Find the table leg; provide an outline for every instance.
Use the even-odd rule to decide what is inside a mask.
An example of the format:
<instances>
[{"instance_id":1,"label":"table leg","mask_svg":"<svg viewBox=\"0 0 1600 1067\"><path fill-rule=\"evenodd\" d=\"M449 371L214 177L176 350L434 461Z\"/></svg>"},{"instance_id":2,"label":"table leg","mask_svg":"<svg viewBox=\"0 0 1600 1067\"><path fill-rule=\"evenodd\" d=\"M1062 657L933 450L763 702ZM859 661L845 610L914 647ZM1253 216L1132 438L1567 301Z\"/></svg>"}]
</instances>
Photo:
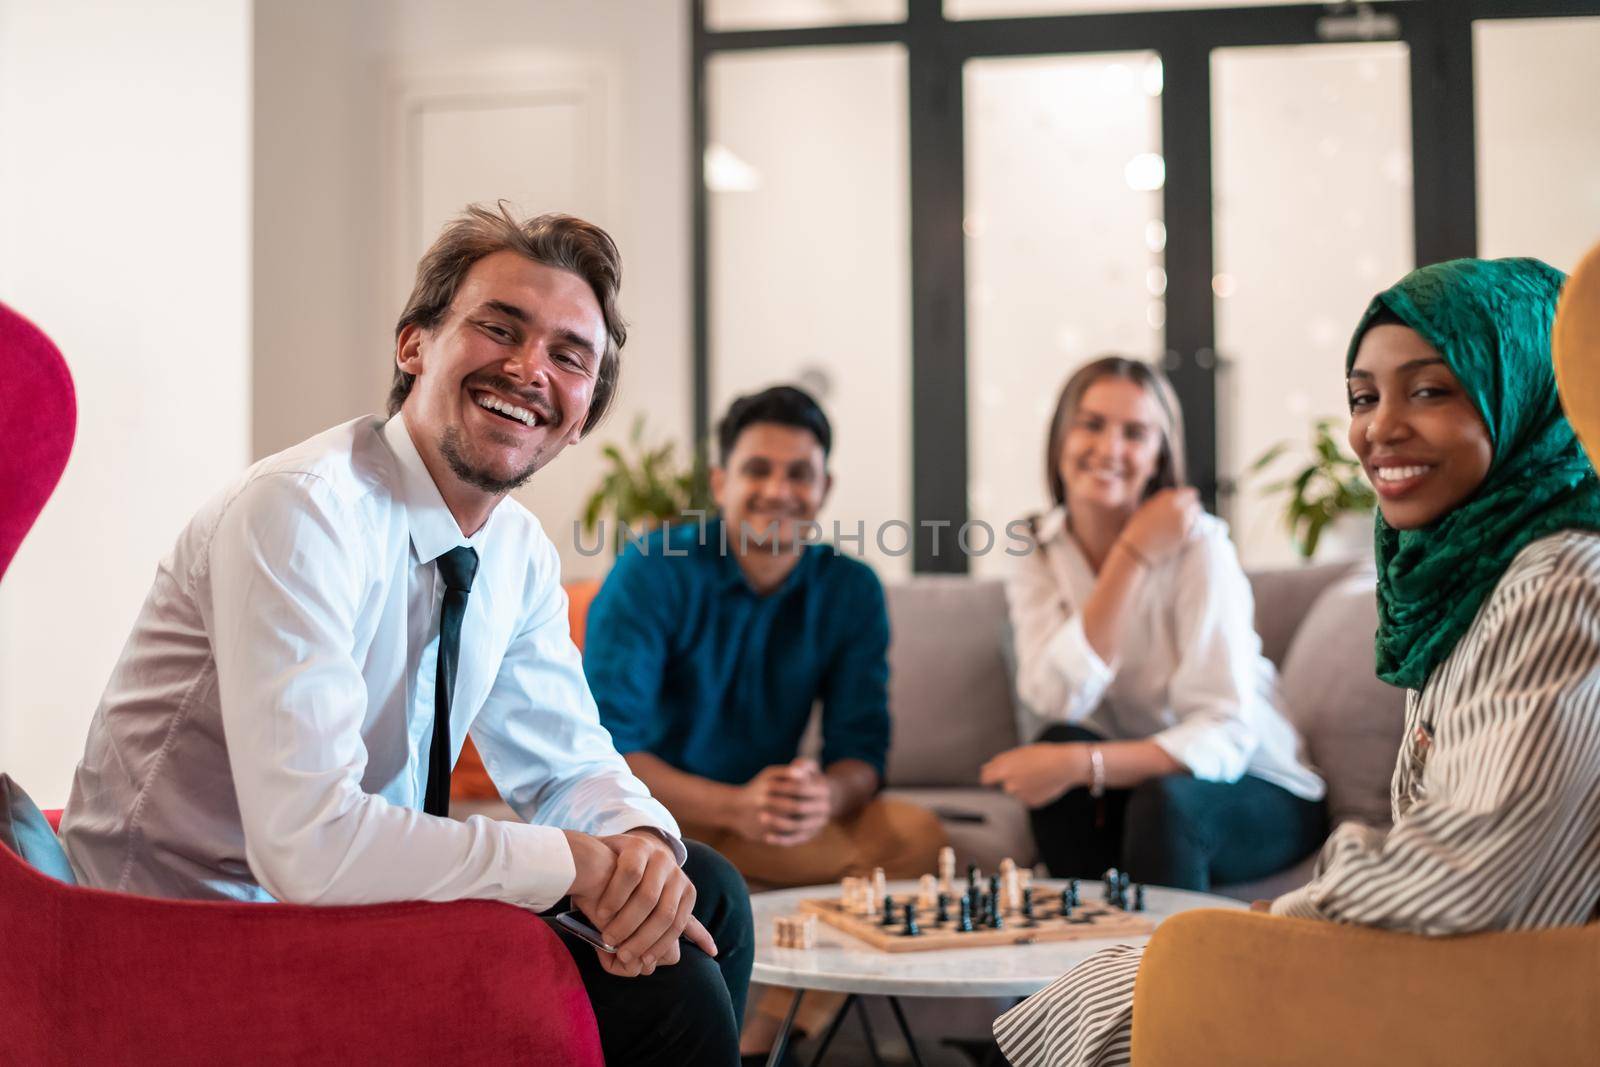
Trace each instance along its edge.
<instances>
[{"instance_id":1,"label":"table leg","mask_svg":"<svg viewBox=\"0 0 1600 1067\"><path fill-rule=\"evenodd\" d=\"M893 996L886 996L907 1045L914 1067L923 1067L921 1058L897 997Z\"/></svg>"},{"instance_id":2,"label":"table leg","mask_svg":"<svg viewBox=\"0 0 1600 1067\"><path fill-rule=\"evenodd\" d=\"M793 1023L805 991L801 988L796 988L792 1000L767 1060L767 1067L779 1067L783 1059L792 1029Z\"/></svg>"},{"instance_id":3,"label":"table leg","mask_svg":"<svg viewBox=\"0 0 1600 1067\"><path fill-rule=\"evenodd\" d=\"M811 1067L819 1067L831 1043L853 1004L858 1003L858 997L854 994L850 994L840 1008L824 1033L822 1038L811 1062Z\"/></svg>"},{"instance_id":4,"label":"table leg","mask_svg":"<svg viewBox=\"0 0 1600 1067\"><path fill-rule=\"evenodd\" d=\"M884 1067L877 1045L864 999L858 999L856 1005L874 1067Z\"/></svg>"}]
</instances>

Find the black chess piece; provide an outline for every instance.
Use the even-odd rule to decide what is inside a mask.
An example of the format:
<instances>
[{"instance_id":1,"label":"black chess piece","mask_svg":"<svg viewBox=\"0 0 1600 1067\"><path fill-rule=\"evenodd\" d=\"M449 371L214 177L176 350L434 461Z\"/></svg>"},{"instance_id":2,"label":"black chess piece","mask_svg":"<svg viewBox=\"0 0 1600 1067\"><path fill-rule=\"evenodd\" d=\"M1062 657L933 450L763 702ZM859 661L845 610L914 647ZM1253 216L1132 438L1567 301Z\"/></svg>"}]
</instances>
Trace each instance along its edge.
<instances>
[{"instance_id":1,"label":"black chess piece","mask_svg":"<svg viewBox=\"0 0 1600 1067\"><path fill-rule=\"evenodd\" d=\"M922 935L916 917L916 911L913 903L908 902L905 909L905 918L903 932L904 936L913 937Z\"/></svg>"},{"instance_id":2,"label":"black chess piece","mask_svg":"<svg viewBox=\"0 0 1600 1067\"><path fill-rule=\"evenodd\" d=\"M1003 913L997 902L991 912L989 926L996 931L1004 929L1005 923Z\"/></svg>"},{"instance_id":3,"label":"black chess piece","mask_svg":"<svg viewBox=\"0 0 1600 1067\"><path fill-rule=\"evenodd\" d=\"M1037 926L1034 914L1033 887L1029 886L1022 888L1021 913L1024 926Z\"/></svg>"},{"instance_id":4,"label":"black chess piece","mask_svg":"<svg viewBox=\"0 0 1600 1067\"><path fill-rule=\"evenodd\" d=\"M958 932L970 932L974 931L972 905L972 897L964 894L961 898Z\"/></svg>"},{"instance_id":5,"label":"black chess piece","mask_svg":"<svg viewBox=\"0 0 1600 1067\"><path fill-rule=\"evenodd\" d=\"M1120 880L1119 872L1113 866L1105 872L1103 880L1103 899L1107 902L1113 901L1115 897L1115 889Z\"/></svg>"},{"instance_id":6,"label":"black chess piece","mask_svg":"<svg viewBox=\"0 0 1600 1067\"><path fill-rule=\"evenodd\" d=\"M1135 887L1135 892L1133 910L1137 912L1142 912L1146 910L1145 891L1145 885L1142 882Z\"/></svg>"},{"instance_id":7,"label":"black chess piece","mask_svg":"<svg viewBox=\"0 0 1600 1067\"><path fill-rule=\"evenodd\" d=\"M881 925L885 927L891 926L895 924L895 906L892 896L885 895L883 902Z\"/></svg>"},{"instance_id":8,"label":"black chess piece","mask_svg":"<svg viewBox=\"0 0 1600 1067\"><path fill-rule=\"evenodd\" d=\"M1069 881L1066 891L1071 906L1075 907L1081 902L1080 893L1080 879L1074 878Z\"/></svg>"},{"instance_id":9,"label":"black chess piece","mask_svg":"<svg viewBox=\"0 0 1600 1067\"><path fill-rule=\"evenodd\" d=\"M1075 892L1073 888L1069 886L1061 891L1060 906L1060 917L1064 919L1072 917L1073 909L1077 903Z\"/></svg>"},{"instance_id":10,"label":"black chess piece","mask_svg":"<svg viewBox=\"0 0 1600 1067\"><path fill-rule=\"evenodd\" d=\"M969 863L967 870L967 878L969 890L976 889L978 882L978 875L979 873L977 865Z\"/></svg>"},{"instance_id":11,"label":"black chess piece","mask_svg":"<svg viewBox=\"0 0 1600 1067\"><path fill-rule=\"evenodd\" d=\"M939 892L937 896L936 924L941 926L950 922L949 909L949 895L944 892Z\"/></svg>"}]
</instances>

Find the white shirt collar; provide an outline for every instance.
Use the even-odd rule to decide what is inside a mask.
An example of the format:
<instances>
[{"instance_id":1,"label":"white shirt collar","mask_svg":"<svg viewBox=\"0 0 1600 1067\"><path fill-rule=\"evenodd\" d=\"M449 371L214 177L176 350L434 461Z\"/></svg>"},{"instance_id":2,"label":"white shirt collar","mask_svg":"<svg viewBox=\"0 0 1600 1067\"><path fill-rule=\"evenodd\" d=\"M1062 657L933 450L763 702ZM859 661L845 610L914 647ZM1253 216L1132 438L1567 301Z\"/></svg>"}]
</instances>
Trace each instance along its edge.
<instances>
[{"instance_id":1,"label":"white shirt collar","mask_svg":"<svg viewBox=\"0 0 1600 1067\"><path fill-rule=\"evenodd\" d=\"M493 513L476 534L470 538L465 535L443 499L439 489L425 465L406 425L403 412L388 419L380 431L397 461L400 477L397 493L405 508L411 541L419 562L426 565L454 547L465 545L473 547L482 555L481 545L493 520Z\"/></svg>"},{"instance_id":2,"label":"white shirt collar","mask_svg":"<svg viewBox=\"0 0 1600 1067\"><path fill-rule=\"evenodd\" d=\"M1064 505L1057 505L1039 516L1036 522L1035 535L1039 541L1049 541L1066 535L1066 511Z\"/></svg>"}]
</instances>

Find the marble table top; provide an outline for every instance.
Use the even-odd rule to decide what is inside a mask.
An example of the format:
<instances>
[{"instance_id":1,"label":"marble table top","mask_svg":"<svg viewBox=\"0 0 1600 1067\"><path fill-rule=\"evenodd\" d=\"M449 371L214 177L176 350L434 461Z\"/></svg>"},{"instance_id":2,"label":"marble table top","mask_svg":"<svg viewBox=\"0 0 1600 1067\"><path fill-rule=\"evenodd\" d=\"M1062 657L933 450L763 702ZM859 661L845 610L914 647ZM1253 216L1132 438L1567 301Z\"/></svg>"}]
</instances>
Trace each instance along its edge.
<instances>
[{"instance_id":1,"label":"marble table top","mask_svg":"<svg viewBox=\"0 0 1600 1067\"><path fill-rule=\"evenodd\" d=\"M757 942L753 981L771 985L862 994L950 997L1025 996L1036 992L1097 951L1120 941L1143 945L1150 937L1087 939L977 948L956 948L900 953L882 952L819 920L814 949L781 949L773 943L773 919L798 912L800 899L838 896L838 884L763 892L751 896ZM1244 903L1221 896L1149 886L1146 891L1147 915L1158 924L1166 916L1197 908L1244 909ZM1059 892L1064 880L1037 880L1033 883L1042 893ZM916 892L916 882L892 882L889 891L901 895ZM1082 880L1085 899L1098 899L1099 881Z\"/></svg>"}]
</instances>

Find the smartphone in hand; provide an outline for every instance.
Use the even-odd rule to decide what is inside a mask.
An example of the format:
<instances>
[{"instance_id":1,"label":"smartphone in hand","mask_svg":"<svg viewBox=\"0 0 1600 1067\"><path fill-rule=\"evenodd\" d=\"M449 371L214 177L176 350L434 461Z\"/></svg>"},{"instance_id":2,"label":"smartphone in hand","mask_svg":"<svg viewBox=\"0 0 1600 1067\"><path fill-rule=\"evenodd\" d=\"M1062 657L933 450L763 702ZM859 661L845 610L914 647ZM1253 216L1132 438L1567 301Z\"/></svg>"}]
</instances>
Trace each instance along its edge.
<instances>
[{"instance_id":1,"label":"smartphone in hand","mask_svg":"<svg viewBox=\"0 0 1600 1067\"><path fill-rule=\"evenodd\" d=\"M617 948L607 943L601 934L587 919L582 912L572 908L550 917L551 922L604 952L615 953Z\"/></svg>"}]
</instances>

